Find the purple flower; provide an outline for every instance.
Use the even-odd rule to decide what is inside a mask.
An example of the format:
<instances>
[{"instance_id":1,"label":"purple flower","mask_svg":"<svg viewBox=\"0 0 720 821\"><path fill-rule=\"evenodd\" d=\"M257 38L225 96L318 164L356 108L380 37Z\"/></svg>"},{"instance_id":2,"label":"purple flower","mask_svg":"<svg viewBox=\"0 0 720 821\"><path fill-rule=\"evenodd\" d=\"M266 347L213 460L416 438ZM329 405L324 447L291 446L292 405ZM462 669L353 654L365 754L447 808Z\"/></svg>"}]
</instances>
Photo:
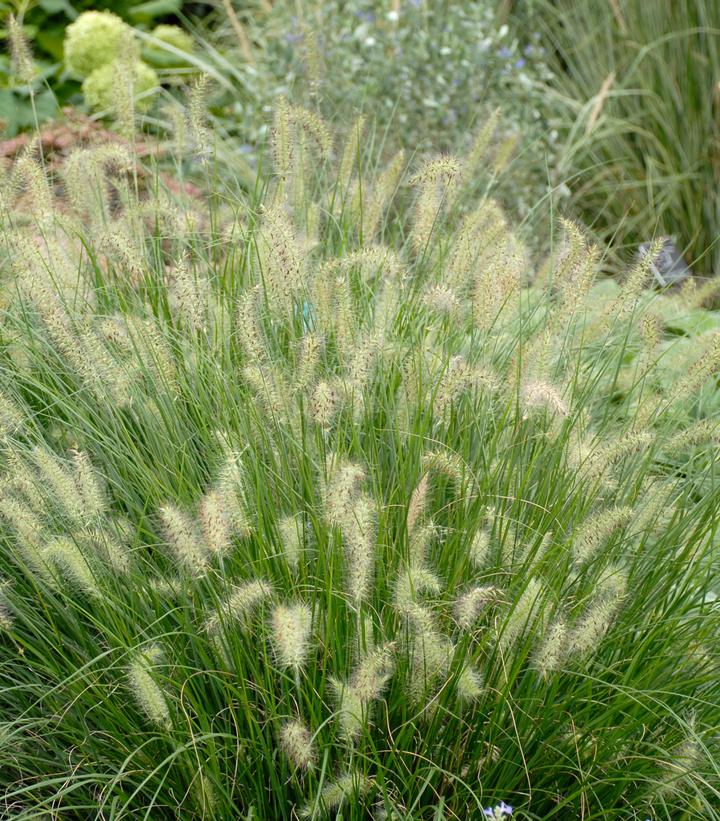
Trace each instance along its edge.
<instances>
[{"instance_id":1,"label":"purple flower","mask_svg":"<svg viewBox=\"0 0 720 821\"><path fill-rule=\"evenodd\" d=\"M526 63L525 59L521 58L515 62L514 67L517 69L521 69Z\"/></svg>"},{"instance_id":2,"label":"purple flower","mask_svg":"<svg viewBox=\"0 0 720 821\"><path fill-rule=\"evenodd\" d=\"M513 813L513 807L507 804L502 800L499 805L494 808L489 807L484 809L483 810L484 815L493 819L498 818L500 814L511 816Z\"/></svg>"},{"instance_id":3,"label":"purple flower","mask_svg":"<svg viewBox=\"0 0 720 821\"><path fill-rule=\"evenodd\" d=\"M504 46L498 50L497 55L505 59L509 58L510 57L512 53L510 49L508 47Z\"/></svg>"}]
</instances>

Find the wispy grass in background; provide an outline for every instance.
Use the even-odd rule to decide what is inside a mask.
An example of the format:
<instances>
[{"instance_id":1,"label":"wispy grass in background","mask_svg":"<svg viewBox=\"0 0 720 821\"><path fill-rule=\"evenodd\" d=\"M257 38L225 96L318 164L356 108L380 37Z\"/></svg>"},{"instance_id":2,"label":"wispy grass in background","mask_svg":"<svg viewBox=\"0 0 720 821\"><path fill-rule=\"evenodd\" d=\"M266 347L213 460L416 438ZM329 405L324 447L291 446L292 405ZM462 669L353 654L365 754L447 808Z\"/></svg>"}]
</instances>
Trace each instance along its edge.
<instances>
[{"instance_id":1,"label":"wispy grass in background","mask_svg":"<svg viewBox=\"0 0 720 821\"><path fill-rule=\"evenodd\" d=\"M560 149L550 170L556 186L567 184L573 194L569 205L606 241L612 238L616 250L631 249L659 233L672 234L698 273L707 276L720 271L720 213L716 194L720 173L720 9L714 0L679 0L671 2L643 2L639 0L541 0L530 5L515 5L516 24L542 28L543 42L556 60L549 59L554 76L544 103L551 126L558 131Z\"/></svg>"}]
</instances>

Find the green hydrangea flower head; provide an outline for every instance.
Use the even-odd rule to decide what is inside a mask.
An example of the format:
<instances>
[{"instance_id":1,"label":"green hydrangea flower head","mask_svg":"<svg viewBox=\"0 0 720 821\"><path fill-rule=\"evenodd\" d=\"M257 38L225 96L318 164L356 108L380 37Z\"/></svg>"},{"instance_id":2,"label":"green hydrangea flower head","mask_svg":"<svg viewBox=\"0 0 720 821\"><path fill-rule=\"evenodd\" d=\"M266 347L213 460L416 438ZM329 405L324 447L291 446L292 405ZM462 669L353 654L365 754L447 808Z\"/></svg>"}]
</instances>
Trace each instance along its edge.
<instances>
[{"instance_id":1,"label":"green hydrangea flower head","mask_svg":"<svg viewBox=\"0 0 720 821\"><path fill-rule=\"evenodd\" d=\"M101 111L114 111L118 95L119 84L123 73L127 71L127 64L123 61L116 60L96 68L82 83L82 90L87 104L94 109ZM137 97L157 87L159 83L158 76L154 70L143 62L138 60L134 64L134 94L136 98L135 106L138 111L147 111L152 103L152 96Z\"/></svg>"},{"instance_id":2,"label":"green hydrangea flower head","mask_svg":"<svg viewBox=\"0 0 720 821\"><path fill-rule=\"evenodd\" d=\"M76 20L67 27L65 34L64 49L65 61L69 70L78 77L87 77L95 70L115 60L132 41L132 30L120 17L109 11L87 11L79 15Z\"/></svg>"},{"instance_id":3,"label":"green hydrangea flower head","mask_svg":"<svg viewBox=\"0 0 720 821\"><path fill-rule=\"evenodd\" d=\"M163 24L155 27L152 32L152 35L159 40L181 51L188 53L192 53L193 49L193 42L192 38L189 34L179 27L174 25Z\"/></svg>"}]
</instances>

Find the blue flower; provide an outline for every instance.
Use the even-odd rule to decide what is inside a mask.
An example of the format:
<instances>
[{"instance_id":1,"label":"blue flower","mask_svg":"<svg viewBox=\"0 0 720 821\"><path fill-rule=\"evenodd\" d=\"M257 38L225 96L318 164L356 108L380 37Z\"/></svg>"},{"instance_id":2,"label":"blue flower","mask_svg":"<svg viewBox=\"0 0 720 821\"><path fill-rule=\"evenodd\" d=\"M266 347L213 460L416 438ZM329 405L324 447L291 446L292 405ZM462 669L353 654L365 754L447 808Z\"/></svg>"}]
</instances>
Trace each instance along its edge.
<instances>
[{"instance_id":1,"label":"blue flower","mask_svg":"<svg viewBox=\"0 0 720 821\"><path fill-rule=\"evenodd\" d=\"M521 58L515 62L514 66L517 70L518 69L522 68L526 63L525 59Z\"/></svg>"},{"instance_id":2,"label":"blue flower","mask_svg":"<svg viewBox=\"0 0 720 821\"><path fill-rule=\"evenodd\" d=\"M508 47L504 46L497 51L498 56L502 57L502 58L506 59L510 57L512 53L510 49Z\"/></svg>"}]
</instances>

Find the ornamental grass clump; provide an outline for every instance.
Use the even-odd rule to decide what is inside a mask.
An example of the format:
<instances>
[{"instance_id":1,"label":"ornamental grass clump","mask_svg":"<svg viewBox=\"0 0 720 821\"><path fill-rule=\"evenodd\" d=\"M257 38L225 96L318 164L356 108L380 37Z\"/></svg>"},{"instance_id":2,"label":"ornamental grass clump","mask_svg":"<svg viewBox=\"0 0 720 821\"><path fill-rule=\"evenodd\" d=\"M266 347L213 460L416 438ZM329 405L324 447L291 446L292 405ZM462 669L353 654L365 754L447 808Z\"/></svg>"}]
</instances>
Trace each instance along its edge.
<instances>
[{"instance_id":1,"label":"ornamental grass clump","mask_svg":"<svg viewBox=\"0 0 720 821\"><path fill-rule=\"evenodd\" d=\"M220 194L199 201L122 184L115 162L91 148L92 199L75 156L66 174L48 182L38 158L26 157L10 181L32 169L36 199L24 221L12 209L25 190L4 183L0 425L0 644L2 732L12 743L0 745L0 810L25 819L49 811L65 818L332 818L481 818L489 812L530 818L719 819L718 743L720 680L714 398L718 342L709 332L687 347L668 331L693 294L651 294L633 274L625 291L594 280L598 254L575 223L561 225L556 254L535 265L490 191L474 199L463 184L464 160L447 156L407 168L395 158L371 163L357 122L346 147L313 115L281 102L275 122L270 168L249 191L233 185L231 170L207 152L220 136L178 158ZM481 163L482 131L470 163Z\"/></svg>"}]
</instances>

